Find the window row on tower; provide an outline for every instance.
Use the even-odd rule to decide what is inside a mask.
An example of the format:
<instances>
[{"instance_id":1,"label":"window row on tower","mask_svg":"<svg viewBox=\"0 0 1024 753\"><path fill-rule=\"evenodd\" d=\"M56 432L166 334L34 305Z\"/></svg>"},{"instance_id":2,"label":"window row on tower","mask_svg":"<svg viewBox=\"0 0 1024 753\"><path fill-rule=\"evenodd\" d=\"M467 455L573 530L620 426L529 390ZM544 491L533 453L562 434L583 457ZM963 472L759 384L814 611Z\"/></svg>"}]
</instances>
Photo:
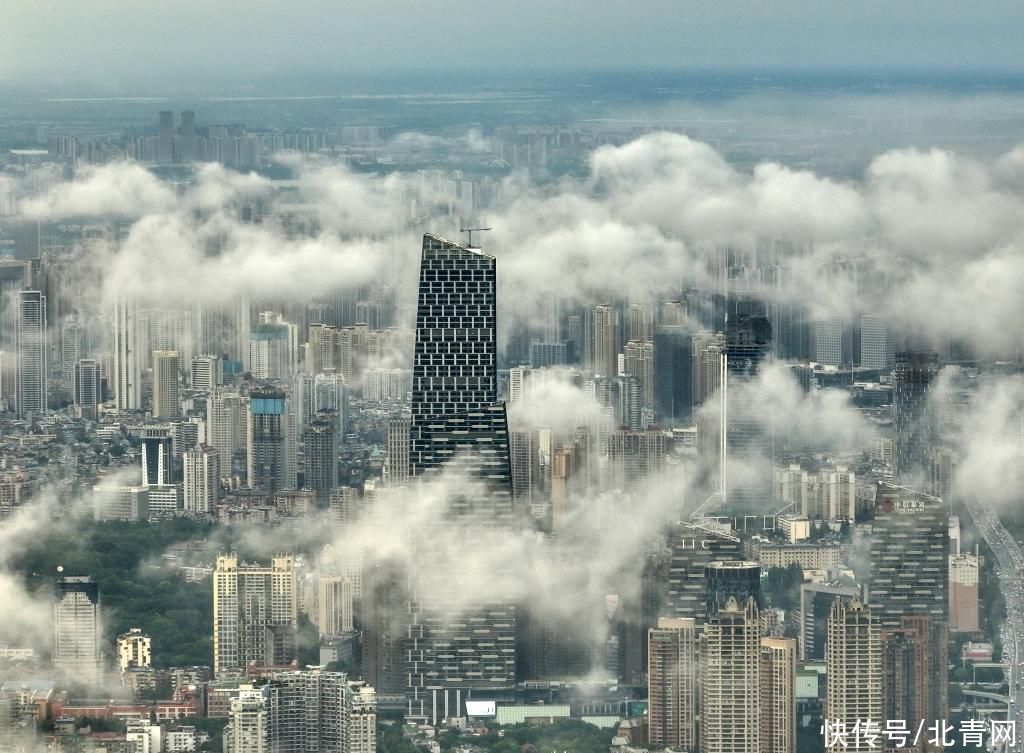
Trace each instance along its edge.
<instances>
[{"instance_id":1,"label":"window row on tower","mask_svg":"<svg viewBox=\"0 0 1024 753\"><path fill-rule=\"evenodd\" d=\"M489 328L477 328L433 328L420 330L418 334L418 342L443 341L458 342L468 340L484 341L494 339L494 330Z\"/></svg>"}]
</instances>

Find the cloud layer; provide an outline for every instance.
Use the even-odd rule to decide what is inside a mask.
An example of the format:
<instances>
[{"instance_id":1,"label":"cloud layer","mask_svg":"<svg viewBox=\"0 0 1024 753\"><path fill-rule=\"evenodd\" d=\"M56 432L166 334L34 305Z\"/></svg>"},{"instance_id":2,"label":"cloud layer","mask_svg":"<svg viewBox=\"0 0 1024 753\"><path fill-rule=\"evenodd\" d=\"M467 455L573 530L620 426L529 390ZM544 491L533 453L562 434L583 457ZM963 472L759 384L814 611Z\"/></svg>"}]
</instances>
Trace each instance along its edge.
<instances>
[{"instance_id":1,"label":"cloud layer","mask_svg":"<svg viewBox=\"0 0 1024 753\"><path fill-rule=\"evenodd\" d=\"M483 240L500 261L501 301L527 313L554 293L567 303L622 297L641 302L676 296L685 287L724 293L726 264L746 267L744 286L759 287L765 274L777 280L760 292L770 299L803 302L813 318L880 312L893 318L899 330L941 344L952 338L973 342L982 353L1015 352L1021 345L1015 328L996 325L1017 320L1017 294L1024 282L1024 160L1022 146L989 163L938 150L896 150L876 156L859 182L844 183L773 163L762 163L749 172L737 170L710 146L678 134L663 132L594 151L586 177L541 187L516 174L503 181L495 204L481 217L495 230ZM90 252L88 263L103 264L106 295L131 291L163 305L227 297L302 298L383 279L400 284L405 300L411 300L418 248L417 233L425 229L454 236L459 219L443 189L413 173L371 177L320 161L294 162L297 179L286 185L208 165L199 170L193 182L175 190L135 163L118 163L83 170L74 181L58 183L19 202L23 217L47 220L82 218L119 223L122 237Z\"/></svg>"}]
</instances>

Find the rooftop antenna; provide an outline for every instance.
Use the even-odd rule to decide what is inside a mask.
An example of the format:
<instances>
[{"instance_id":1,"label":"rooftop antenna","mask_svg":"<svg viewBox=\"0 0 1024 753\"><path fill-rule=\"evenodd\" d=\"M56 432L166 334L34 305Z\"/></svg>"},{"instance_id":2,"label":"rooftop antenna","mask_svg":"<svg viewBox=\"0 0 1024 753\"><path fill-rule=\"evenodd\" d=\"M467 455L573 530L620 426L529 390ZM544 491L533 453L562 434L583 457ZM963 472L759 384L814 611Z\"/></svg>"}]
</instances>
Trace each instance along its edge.
<instances>
[{"instance_id":1,"label":"rooftop antenna","mask_svg":"<svg viewBox=\"0 0 1024 753\"><path fill-rule=\"evenodd\" d=\"M468 233L468 239L467 248L474 248L472 238L472 233L477 232L489 231L493 229L489 227L480 227L476 228L460 228L460 233Z\"/></svg>"}]
</instances>

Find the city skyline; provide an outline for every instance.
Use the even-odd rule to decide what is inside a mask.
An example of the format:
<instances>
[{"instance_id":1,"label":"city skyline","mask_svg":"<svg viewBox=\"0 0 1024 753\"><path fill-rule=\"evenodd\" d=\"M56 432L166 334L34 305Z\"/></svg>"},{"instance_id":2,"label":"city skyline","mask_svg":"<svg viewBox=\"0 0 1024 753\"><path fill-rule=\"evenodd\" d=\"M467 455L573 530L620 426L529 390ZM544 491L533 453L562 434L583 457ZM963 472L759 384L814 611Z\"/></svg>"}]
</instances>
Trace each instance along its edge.
<instances>
[{"instance_id":1,"label":"city skyline","mask_svg":"<svg viewBox=\"0 0 1024 753\"><path fill-rule=\"evenodd\" d=\"M0 56L0 616L0 753L517 753L809 753L870 749L1018 752L1024 749L1024 351L1024 86L1013 47L1024 13L1000 0L969 8L907 0L872 9L787 0L775 6L649 3L475 6L465 3L285 7L277 3L71 8L16 2L0 21L17 29Z\"/></svg>"}]
</instances>

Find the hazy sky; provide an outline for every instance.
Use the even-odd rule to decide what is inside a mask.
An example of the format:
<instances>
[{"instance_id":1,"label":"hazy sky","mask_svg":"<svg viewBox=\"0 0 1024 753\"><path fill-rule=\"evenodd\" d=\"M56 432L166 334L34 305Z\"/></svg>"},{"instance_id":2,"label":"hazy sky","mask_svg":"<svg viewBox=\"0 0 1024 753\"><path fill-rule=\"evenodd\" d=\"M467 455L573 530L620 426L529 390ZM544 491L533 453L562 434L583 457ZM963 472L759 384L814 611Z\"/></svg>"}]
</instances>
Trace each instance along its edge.
<instances>
[{"instance_id":1,"label":"hazy sky","mask_svg":"<svg viewBox=\"0 0 1024 753\"><path fill-rule=\"evenodd\" d=\"M1024 36L1024 3L1019 0L580 0L101 0L4 0L0 9L0 76L10 79L23 71L97 80L185 72L287 72L301 70L379 70L439 68L683 66L854 67L897 65L954 68L988 67L1019 70L1024 66L1020 43Z\"/></svg>"}]
</instances>

